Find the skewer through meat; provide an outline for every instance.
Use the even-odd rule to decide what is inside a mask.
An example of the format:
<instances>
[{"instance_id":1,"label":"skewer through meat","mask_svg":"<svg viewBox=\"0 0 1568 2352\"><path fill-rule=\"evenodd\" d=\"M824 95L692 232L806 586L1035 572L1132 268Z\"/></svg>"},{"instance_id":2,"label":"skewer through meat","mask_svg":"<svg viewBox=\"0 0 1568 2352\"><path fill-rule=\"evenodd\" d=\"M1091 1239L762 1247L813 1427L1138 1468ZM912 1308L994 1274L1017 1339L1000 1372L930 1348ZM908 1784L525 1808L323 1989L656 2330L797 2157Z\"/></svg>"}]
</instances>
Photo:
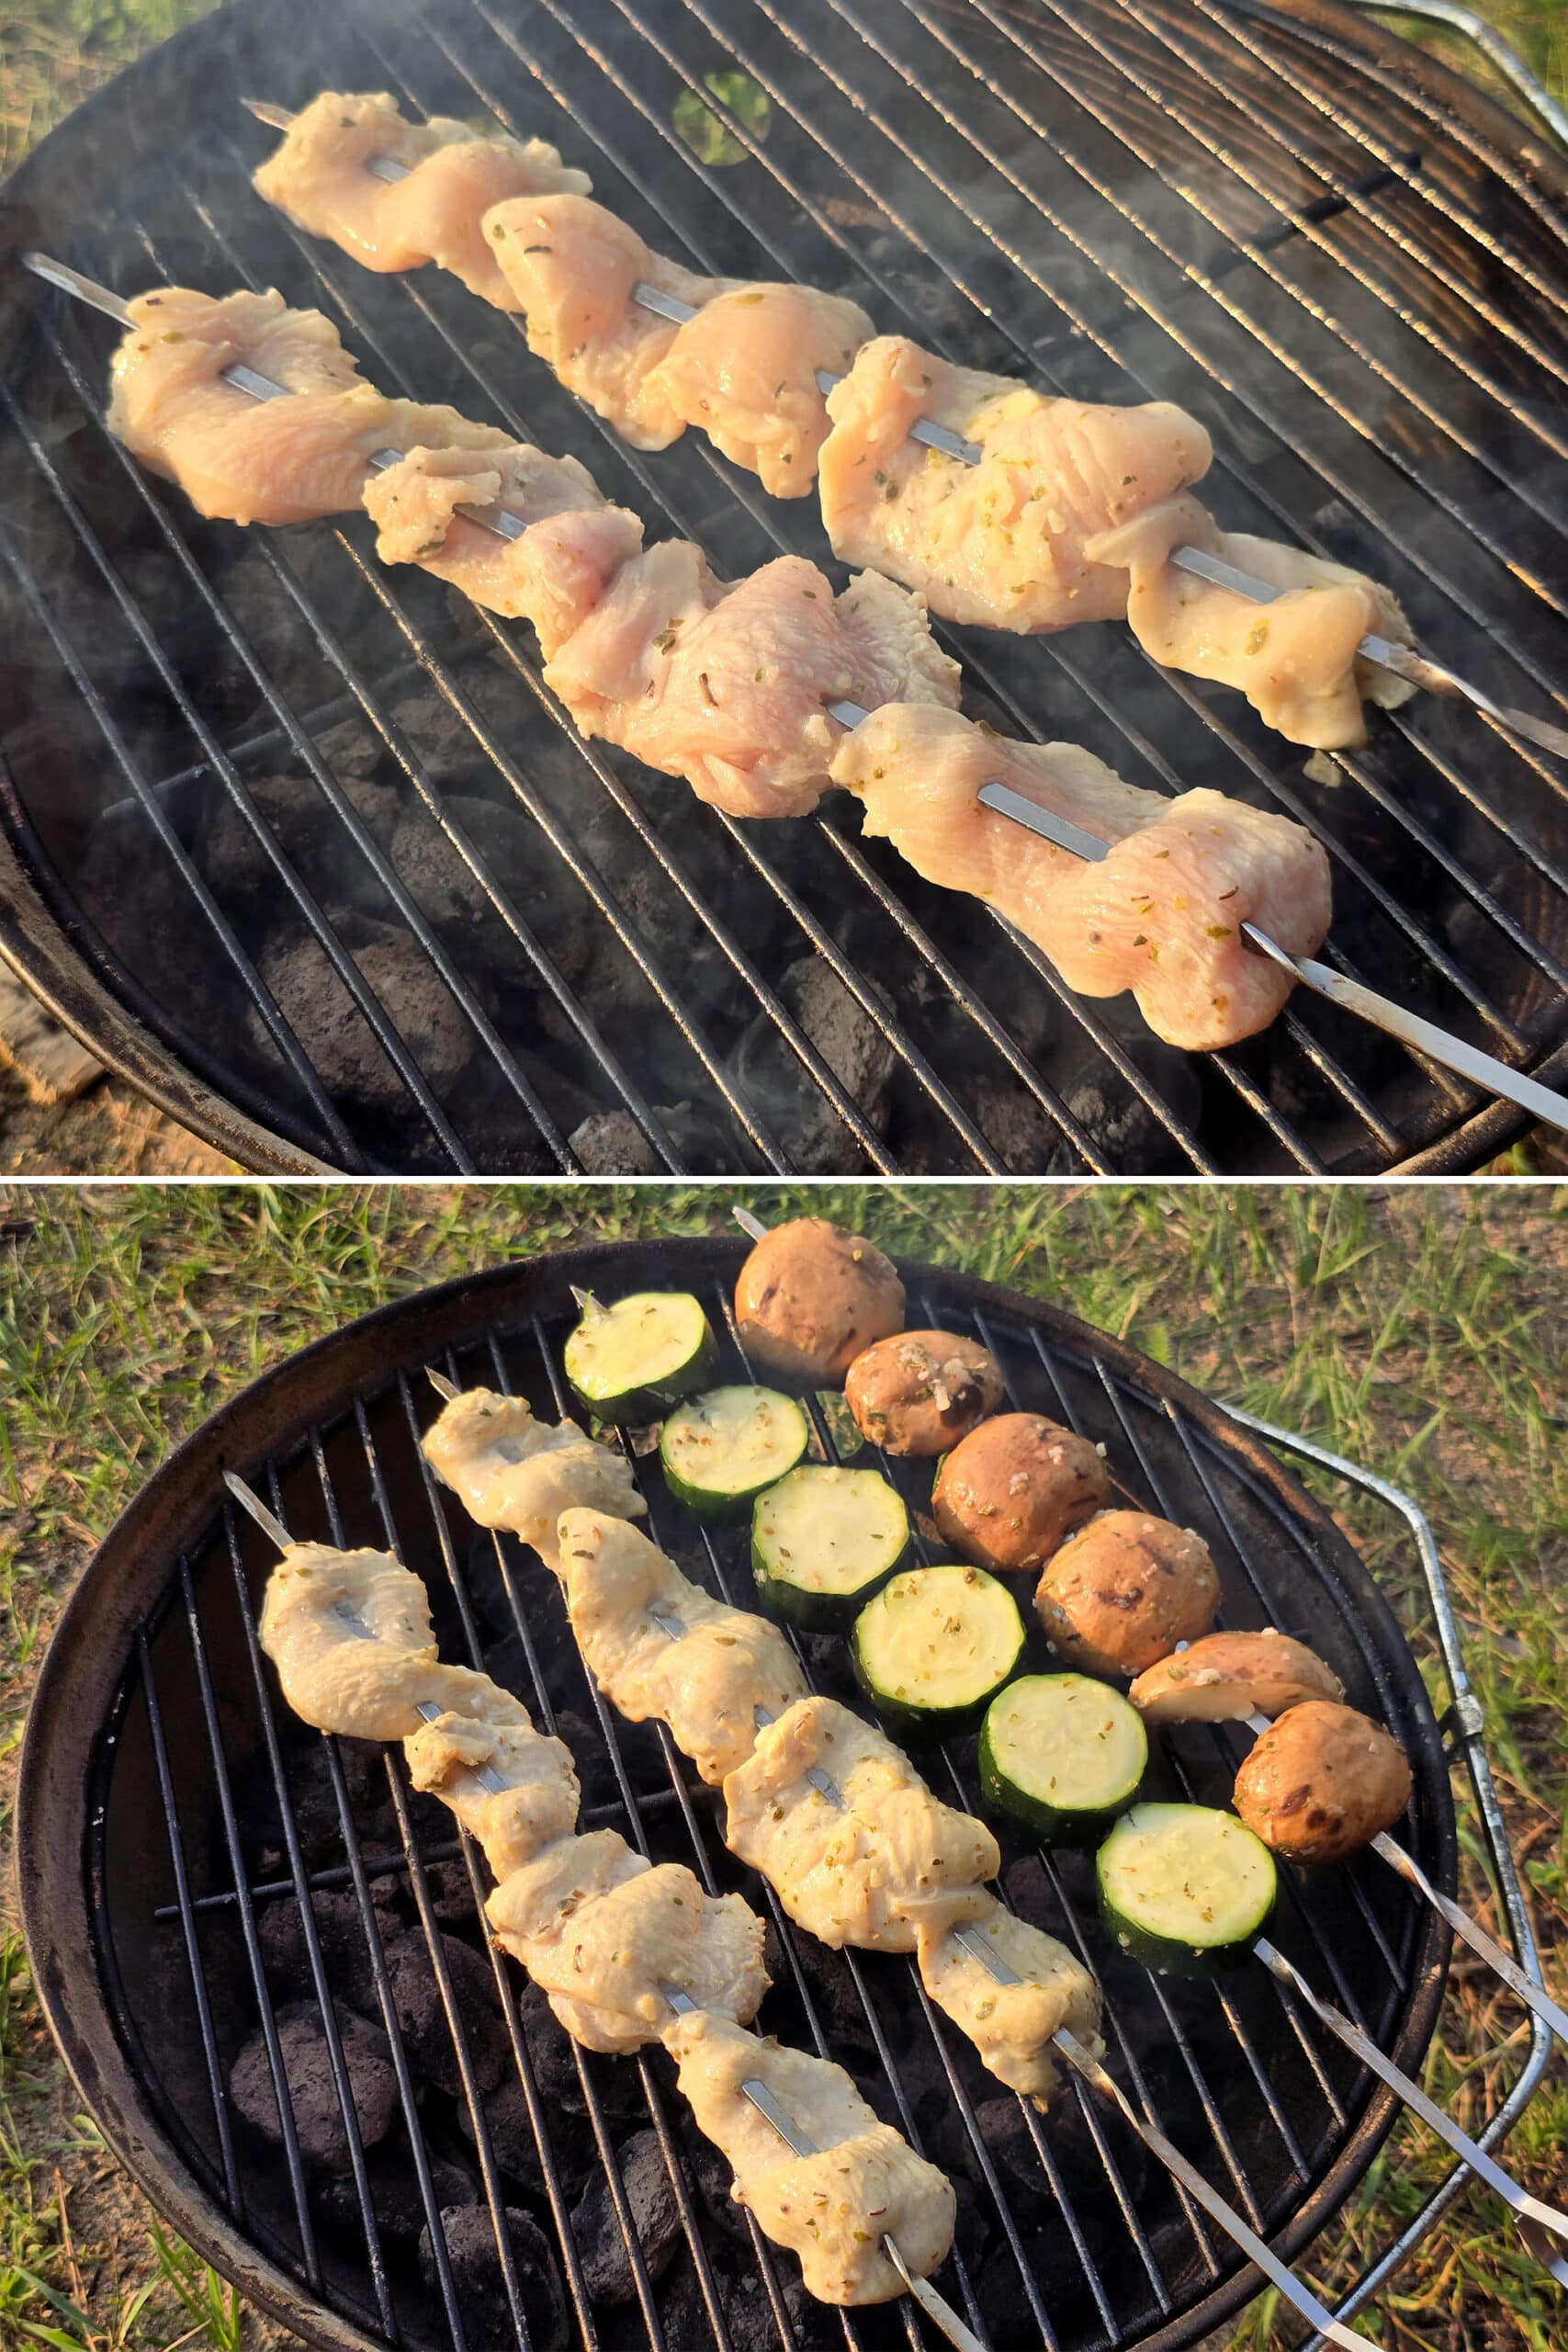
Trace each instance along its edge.
<instances>
[{"instance_id":1,"label":"skewer through meat","mask_svg":"<svg viewBox=\"0 0 1568 2352\"><path fill-rule=\"evenodd\" d=\"M891 2235L910 2271L922 2278L942 2262L952 2243L956 2201L950 2183L865 2105L842 2068L746 2032L766 1988L762 1924L739 1895L710 1896L683 1864L651 1864L615 1831L575 1832L579 1789L570 1749L536 1730L522 1703L484 1675L438 1660L423 1585L389 1555L291 1544L267 1582L259 1633L294 1712L324 1732L402 1740L414 1785L441 1798L480 1843L498 1883L485 1908L499 1940L540 1984L562 2026L583 2046L623 2054L657 2042L669 2049L699 2123L732 2163L737 2200L752 2210L763 2233L798 2254L807 2288L826 2302L855 2305L891 2299L906 2290L883 2244ZM760 2081L818 2144L810 2155L784 2154L741 2087ZM537 1446L528 1459L539 1467L573 1451ZM427 1723L421 1703L444 1709Z\"/></svg>"},{"instance_id":2,"label":"skewer through meat","mask_svg":"<svg viewBox=\"0 0 1568 2352\"><path fill-rule=\"evenodd\" d=\"M1065 2025L1091 2045L1098 2041L1099 1989L1088 1970L1056 1940L1006 1911L987 1884L1000 1865L997 1844L985 1826L939 1801L887 1736L831 1700L805 1694L788 1644L768 1620L719 1605L622 1517L585 1506L561 1514L555 1565L584 1658L604 1695L633 1721L658 1715L709 1781L722 1778L729 1847L765 1875L793 1919L832 1946L914 1952L927 1992L975 2043L985 2064L1013 2088L1044 2102L1055 2086L1051 2037ZM463 1445L460 1493L481 1524L513 1527L518 1505L502 1456L489 1479L482 1453ZM472 1416L472 1392L448 1405L423 1439L428 1459L447 1482L454 1457L446 1415ZM976 1935L992 1939L1017 1983L999 1983L968 1947ZM527 1408L504 1399L514 1417Z\"/></svg>"}]
</instances>

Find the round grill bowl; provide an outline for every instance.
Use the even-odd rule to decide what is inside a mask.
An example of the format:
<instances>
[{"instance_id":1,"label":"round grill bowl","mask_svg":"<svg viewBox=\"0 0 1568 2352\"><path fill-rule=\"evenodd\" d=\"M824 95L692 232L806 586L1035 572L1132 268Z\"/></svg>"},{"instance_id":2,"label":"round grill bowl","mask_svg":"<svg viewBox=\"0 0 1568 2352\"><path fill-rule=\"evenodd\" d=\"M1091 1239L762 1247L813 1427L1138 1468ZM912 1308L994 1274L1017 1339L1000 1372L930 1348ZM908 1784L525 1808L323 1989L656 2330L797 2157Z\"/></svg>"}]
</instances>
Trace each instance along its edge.
<instances>
[{"instance_id":1,"label":"round grill bowl","mask_svg":"<svg viewBox=\"0 0 1568 2352\"><path fill-rule=\"evenodd\" d=\"M436 1409L419 1368L440 1363L464 1384L507 1382L553 1417L573 1283L609 1297L649 1285L696 1289L720 1333L743 1245L712 1238L576 1250L463 1279L375 1313L313 1345L225 1404L146 1484L90 1564L47 1657L24 1752L17 1822L23 1912L40 1998L87 2109L162 2211L260 2307L330 2352L396 2343L446 2352L453 2336L415 2259L381 2150L370 2159L384 2303L345 2175L304 2175L314 2251L305 2243L285 2163L237 2116L223 2086L265 2012L234 1885L286 1887L249 1905L271 1964L289 1875L284 1792L313 1883L355 1892L317 1739L289 1716L249 1631L272 1555L247 1521L218 1514L224 1465L272 1496L295 1534L396 1546L430 1585L444 1657L487 1658L544 1719L564 1709L591 1819L627 1827L630 1797L654 1859L690 1860L765 1906L765 1891L718 1844L711 1803L659 1740L596 1706L575 1658L553 1580L533 1556L475 1532L424 1477L412 1434ZM830 1955L786 1926L761 2026L809 2046L808 1990L825 2048L965 2187L951 2295L973 2291L997 2345L1101 2343L1177 2352L1231 2315L1258 2283L1219 2240L1213 2267L1201 2256L1168 2178L1121 2128L1064 2090L1034 2150L1016 2137L1017 2109L953 2032L942 2057L904 1959ZM1403 1836L1439 1884L1452 1885L1456 1843L1443 1751L1415 1662L1387 1607L1332 1520L1259 1444L1178 1377L1060 1311L974 1279L907 1266L910 1320L976 1332L998 1351L1016 1403L1067 1418L1104 1444L1122 1494L1203 1532L1221 1568L1226 1623L1283 1623L1328 1657L1356 1702L1390 1724L1411 1756L1416 1789ZM1095 1918L1090 1858L1008 1847L1003 1883L1020 1911L1083 1947L1108 1991L1110 2064L1168 2132L1289 2255L1308 2245L1363 2177L1396 2106L1339 2048L1288 2016L1266 1971L1247 1963L1219 1984L1163 1983L1125 1961ZM1416 2074L1442 1998L1446 1931L1388 1870L1361 1862L1289 1882L1272 1934ZM549 2233L600 2161L564 2106L599 2103L612 2141L654 2120L671 2152L697 2137L658 2064L591 2060L570 2101L545 2095L546 2150L522 2199ZM426 1822L368 1748L341 1747L356 1837L348 1861L409 1919L408 1886L453 1893L424 1863L452 1850L447 1816ZM698 2248L735 2346L776 2340L737 2318L755 2255L707 2222L645 2303L581 2311L604 2342L649 2341L656 2310L680 2352L710 2339L693 2286ZM750 1589L739 1532L703 1543L642 1461L655 1535L742 1605ZM421 2046L410 2045L409 2131L434 2159L471 2152ZM1236 1749L1195 1728L1167 1750L1200 1799L1224 1803ZM927 1762L938 1792L975 1803L972 1740ZM495 1984L459 1994L470 2051L494 2040ZM898 2341L899 2314L884 2309L847 2323L851 2346ZM808 1645L813 1679L841 1690L843 1645ZM805 2344L840 2344L846 2328L812 2304ZM924 1502L924 1474L893 1465L911 1502ZM499 2141L500 2197L520 2196ZM181 1879L172 1862L167 1808L177 1812ZM478 1942L458 1900L447 1932ZM301 1996L272 1976L272 2011Z\"/></svg>"},{"instance_id":2,"label":"round grill bowl","mask_svg":"<svg viewBox=\"0 0 1568 2352\"><path fill-rule=\"evenodd\" d=\"M976 903L923 882L834 795L813 820L743 828L563 729L524 630L492 625L413 570L378 567L363 517L283 534L209 525L122 459L98 422L113 330L7 265L37 244L130 293L165 277L218 288L253 281L325 309L373 375L576 455L658 535L693 536L731 577L783 551L826 555L814 500L768 501L695 435L639 458L560 390L510 323L434 274L376 278L267 211L247 177L274 142L240 97L300 104L322 86L391 87L415 110L493 114L551 139L657 246L722 275L792 276L858 295L880 326L1081 399L1184 401L1222 452L1207 484L1222 521L1336 554L1393 584L1427 646L1505 701L1549 712L1562 689L1568 175L1518 121L1335 0L1072 0L946 9L853 0L457 0L427 12L381 0L247 0L190 28L79 110L15 175L0 234L0 449L8 503L0 539L0 950L105 1060L243 1163L287 1170L903 1172L1428 1171L1482 1165L1522 1123L1314 998L1228 1056L1186 1057L1157 1045L1130 1004L1081 1001ZM1214 786L1316 828L1335 865L1333 952L1389 997L1560 1080L1568 980L1568 808L1559 775L1459 707L1425 695L1325 779L1231 694L1155 670L1111 627L1046 640L951 630L974 714L1008 733L1080 741L1140 786ZM671 126L709 74L740 66L768 93L771 126L738 161L701 162Z\"/></svg>"}]
</instances>

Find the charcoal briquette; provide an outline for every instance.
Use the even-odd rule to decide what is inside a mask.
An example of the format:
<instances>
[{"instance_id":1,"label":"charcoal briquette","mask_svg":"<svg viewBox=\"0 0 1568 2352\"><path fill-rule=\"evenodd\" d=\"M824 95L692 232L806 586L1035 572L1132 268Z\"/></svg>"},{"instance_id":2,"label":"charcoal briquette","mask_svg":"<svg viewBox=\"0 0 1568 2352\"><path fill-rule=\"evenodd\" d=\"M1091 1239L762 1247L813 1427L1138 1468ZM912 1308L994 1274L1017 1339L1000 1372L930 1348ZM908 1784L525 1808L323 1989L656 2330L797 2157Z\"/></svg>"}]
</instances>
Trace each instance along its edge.
<instances>
[{"instance_id":1,"label":"charcoal briquette","mask_svg":"<svg viewBox=\"0 0 1568 2352\"><path fill-rule=\"evenodd\" d=\"M634 2134L617 2148L616 2157L627 2210L649 2278L659 2278L672 2257L681 2231L679 2207L657 2134L650 2130ZM587 2291L596 2304L629 2301L637 2292L630 2256L605 2177L592 2177L572 2212L571 2226Z\"/></svg>"},{"instance_id":2,"label":"charcoal briquette","mask_svg":"<svg viewBox=\"0 0 1568 2352\"><path fill-rule=\"evenodd\" d=\"M387 1969L400 2032L412 2068L451 2096L461 2096L462 2086L453 2038L428 1947L422 1933L411 1931L399 1936L386 1950ZM507 2060L507 2040L500 2014L494 1975L487 1960L445 1933L440 1939L457 2015L462 2022L474 2078L482 2091L499 2084Z\"/></svg>"},{"instance_id":3,"label":"charcoal briquette","mask_svg":"<svg viewBox=\"0 0 1568 2352\"><path fill-rule=\"evenodd\" d=\"M471 2345L498 2345L513 2340L514 2331L491 2215L483 2204L443 2209L441 2220L457 2298ZM568 2335L566 2299L554 2250L536 2222L524 2211L507 2206L503 2214L522 2306L536 2352L566 2352ZM419 2236L419 2259L428 2279L436 2277L428 2227Z\"/></svg>"},{"instance_id":4,"label":"charcoal briquette","mask_svg":"<svg viewBox=\"0 0 1568 2352\"><path fill-rule=\"evenodd\" d=\"M348 2155L347 2132L334 2078L324 2025L317 2011L302 2007L279 2013L277 2033L283 2075L301 2153L308 2160L324 2165L344 2165ZM398 2088L389 2044L379 2030L344 2010L337 2018L343 2056L362 2145L368 2150L386 2137L398 2109ZM283 2133L266 2042L259 2030L240 2052L230 2075L230 2093L238 2113L269 2142L281 2145Z\"/></svg>"}]
</instances>

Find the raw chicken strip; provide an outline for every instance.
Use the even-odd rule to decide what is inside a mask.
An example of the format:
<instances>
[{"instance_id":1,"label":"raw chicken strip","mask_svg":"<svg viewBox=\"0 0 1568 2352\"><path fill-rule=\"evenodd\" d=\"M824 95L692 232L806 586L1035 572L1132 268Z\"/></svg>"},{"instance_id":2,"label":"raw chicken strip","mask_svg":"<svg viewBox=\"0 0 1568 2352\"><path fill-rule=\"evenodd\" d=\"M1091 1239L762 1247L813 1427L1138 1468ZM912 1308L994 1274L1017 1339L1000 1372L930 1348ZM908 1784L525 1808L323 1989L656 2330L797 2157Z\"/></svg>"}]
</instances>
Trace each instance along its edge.
<instances>
[{"instance_id":1,"label":"raw chicken strip","mask_svg":"<svg viewBox=\"0 0 1568 2352\"><path fill-rule=\"evenodd\" d=\"M1155 661L1239 689L1270 727L1296 743L1331 750L1357 747L1367 740L1363 699L1394 708L1416 691L1411 683L1357 656L1358 643L1368 632L1411 643L1410 627L1393 592L1350 569L1267 539L1222 531L1197 500L1185 495L1159 505L1091 542L1097 561L1128 568L1130 582L1127 617L1136 638ZM1267 607L1177 568L1167 560L1173 547L1193 545L1286 592Z\"/></svg>"},{"instance_id":2,"label":"raw chicken strip","mask_svg":"<svg viewBox=\"0 0 1568 2352\"><path fill-rule=\"evenodd\" d=\"M487 1916L502 1943L544 1989L561 2025L586 2046L625 2054L659 2039L674 2016L662 1986L685 1991L700 2007L743 2023L754 2016L769 1982L762 1960L763 1925L739 1895L708 1896L690 1870L680 1864L652 1866L613 1830L603 1830L552 1845L498 1885L487 1902Z\"/></svg>"},{"instance_id":3,"label":"raw chicken strip","mask_svg":"<svg viewBox=\"0 0 1568 2352\"><path fill-rule=\"evenodd\" d=\"M1052 2036L1064 2026L1100 2055L1100 1995L1096 1980L1067 1948L987 1895L985 1907L964 1932L981 1938L1022 1983L1004 1984L958 1940L952 1928L934 1929L921 1925L917 1962L926 1992L975 2044L986 2066L1009 2086L1045 2106L1055 2086L1056 2073L1050 2048Z\"/></svg>"},{"instance_id":4,"label":"raw chicken strip","mask_svg":"<svg viewBox=\"0 0 1568 2352\"><path fill-rule=\"evenodd\" d=\"M632 228L598 204L572 194L502 203L485 216L482 229L510 290L510 306L525 312L529 347L558 378L635 447L658 450L678 438L687 422L654 374L674 340L678 328L632 301L633 285L641 279L697 305L732 283L700 277L652 253Z\"/></svg>"},{"instance_id":5,"label":"raw chicken strip","mask_svg":"<svg viewBox=\"0 0 1568 2352\"><path fill-rule=\"evenodd\" d=\"M422 1438L422 1449L442 1481L457 1494L472 1518L482 1525L511 1530L536 1551L556 1575L561 1574L557 1527L561 1513L576 1505L604 1510L625 1521L645 1515L647 1506L637 1490L632 1466L625 1455L591 1440L574 1423L540 1424L523 1399L473 1387L449 1402Z\"/></svg>"},{"instance_id":6,"label":"raw chicken strip","mask_svg":"<svg viewBox=\"0 0 1568 2352\"><path fill-rule=\"evenodd\" d=\"M216 297L172 287L134 298L129 305L134 321L114 356L108 427L144 465L176 482L201 514L242 523L288 524L359 508L370 455L380 448L453 444L472 448L502 448L505 437L446 407L389 398L364 380L329 321L315 311L288 309L276 290ZM220 379L222 369L241 361L288 389L294 398L259 401Z\"/></svg>"},{"instance_id":7,"label":"raw chicken strip","mask_svg":"<svg viewBox=\"0 0 1568 2352\"><path fill-rule=\"evenodd\" d=\"M801 557L782 557L729 587L716 580L698 549L685 542L662 542L623 568L598 608L551 661L545 675L584 733L607 738L664 774L684 776L699 797L740 817L786 817L808 813L827 787L835 728L823 705L844 696L869 706L892 692L912 701L957 702L959 672L931 642L919 604L896 589L857 582L837 600L823 572Z\"/></svg>"},{"instance_id":8,"label":"raw chicken strip","mask_svg":"<svg viewBox=\"0 0 1568 2352\"><path fill-rule=\"evenodd\" d=\"M868 834L883 834L929 880L970 893L996 908L1050 956L1071 989L1096 998L1131 989L1149 1026L1169 1044L1193 1050L1228 1046L1269 1025L1290 995L1293 978L1243 941L1241 924L1249 921L1293 954L1313 954L1325 936L1331 911L1329 872L1324 849L1303 828L1202 787L1170 800L1133 788L1079 747L1015 743L984 732L955 714L893 705L876 711L843 740L833 761L833 779L863 797ZM1103 863L1082 861L977 802L978 787L995 779L1115 845Z\"/></svg>"},{"instance_id":9,"label":"raw chicken strip","mask_svg":"<svg viewBox=\"0 0 1568 2352\"><path fill-rule=\"evenodd\" d=\"M484 215L503 200L554 190L586 194L591 185L586 174L564 167L558 149L537 139L523 142L504 133L480 135L463 121L437 117L418 126L406 122L390 95L322 93L295 119L281 144L253 176L257 191L307 232L330 239L371 271L398 273L433 262L455 274L477 296L505 310L516 307L484 232ZM386 157L409 166L407 177L389 183L367 168L372 157Z\"/></svg>"},{"instance_id":10,"label":"raw chicken strip","mask_svg":"<svg viewBox=\"0 0 1568 2352\"><path fill-rule=\"evenodd\" d=\"M261 1643L276 1668L285 1697L295 1713L313 1726L346 1736L387 1740L405 1738L420 1728L419 1702L427 1702L460 1714L481 1711L496 1688L489 1676L439 1661L423 1583L388 1554L299 1543L289 1546L267 1582L259 1627ZM344 1622L349 1611L370 1630L367 1639Z\"/></svg>"},{"instance_id":11,"label":"raw chicken strip","mask_svg":"<svg viewBox=\"0 0 1568 2352\"><path fill-rule=\"evenodd\" d=\"M866 313L848 300L791 283L756 283L714 296L677 333L645 388L649 399L665 399L672 412L701 430L736 464L757 475L769 493L783 497L807 495L816 477L818 452L829 428L827 403L817 379L818 369L841 376L874 329Z\"/></svg>"},{"instance_id":12,"label":"raw chicken strip","mask_svg":"<svg viewBox=\"0 0 1568 2352\"><path fill-rule=\"evenodd\" d=\"M807 2290L825 2303L863 2304L895 2299L905 2290L881 2243L889 2234L911 2273L923 2278L939 2267L951 2247L956 2216L956 2195L948 2180L875 2116L843 2069L829 2062L760 2040L711 2015L678 2018L663 2037L699 2127L727 2154L735 2174L734 2199L752 2212L764 2234L797 2252ZM739 2087L750 2078L761 2079L818 2146L818 2153L802 2157L792 2153Z\"/></svg>"},{"instance_id":13,"label":"raw chicken strip","mask_svg":"<svg viewBox=\"0 0 1568 2352\"><path fill-rule=\"evenodd\" d=\"M757 1739L756 1707L777 1716L805 1693L805 1681L785 1638L766 1619L725 1606L687 1577L653 1543L624 1521L592 1509L564 1511L559 1525L559 1557L569 1611L581 1650L600 1689L629 1721L662 1719L705 1782L716 1783L750 1756ZM674 1640L649 1615L655 1608L665 1611L687 1630Z\"/></svg>"},{"instance_id":14,"label":"raw chicken strip","mask_svg":"<svg viewBox=\"0 0 1568 2352\"><path fill-rule=\"evenodd\" d=\"M468 1713L445 1713L406 1739L405 1752L413 1786L442 1800L479 1844L499 1883L549 1846L573 1835L581 1793L570 1750L558 1739L537 1732L522 1704L494 1685L487 1702L469 1700ZM487 1767L506 1784L500 1792L486 1788L477 1776Z\"/></svg>"},{"instance_id":15,"label":"raw chicken strip","mask_svg":"<svg viewBox=\"0 0 1568 2352\"><path fill-rule=\"evenodd\" d=\"M836 555L849 563L880 570L925 594L933 611L951 619L1021 632L1045 631L1123 614L1126 604L1125 570L1089 558L1085 543L1203 476L1213 457L1209 435L1196 420L1167 401L1126 408L1055 399L1008 379L953 366L903 337L885 335L866 344L827 403L833 428L818 458L823 519ZM981 461L973 465L909 439L910 427L922 415L980 445Z\"/></svg>"},{"instance_id":16,"label":"raw chicken strip","mask_svg":"<svg viewBox=\"0 0 1568 2352\"><path fill-rule=\"evenodd\" d=\"M596 606L615 575L642 547L642 526L637 515L605 503L591 477L574 458L551 457L528 445L513 443L496 450L413 448L399 465L369 477L363 503L378 527L377 553L384 562L416 562L491 612L531 622L547 659ZM528 526L521 538L506 539L464 516L464 508L499 503Z\"/></svg>"},{"instance_id":17,"label":"raw chicken strip","mask_svg":"<svg viewBox=\"0 0 1568 2352\"><path fill-rule=\"evenodd\" d=\"M935 1928L981 1914L987 1901L983 1885L999 1868L999 1850L988 1828L936 1799L899 1748L837 1702L813 1694L798 1702L758 1736L753 1757L724 1780L728 1846L772 1883L790 1917L826 1944L904 1951L915 1950L922 1921ZM811 1770L823 1770L842 1799L838 1804L807 1781Z\"/></svg>"}]
</instances>

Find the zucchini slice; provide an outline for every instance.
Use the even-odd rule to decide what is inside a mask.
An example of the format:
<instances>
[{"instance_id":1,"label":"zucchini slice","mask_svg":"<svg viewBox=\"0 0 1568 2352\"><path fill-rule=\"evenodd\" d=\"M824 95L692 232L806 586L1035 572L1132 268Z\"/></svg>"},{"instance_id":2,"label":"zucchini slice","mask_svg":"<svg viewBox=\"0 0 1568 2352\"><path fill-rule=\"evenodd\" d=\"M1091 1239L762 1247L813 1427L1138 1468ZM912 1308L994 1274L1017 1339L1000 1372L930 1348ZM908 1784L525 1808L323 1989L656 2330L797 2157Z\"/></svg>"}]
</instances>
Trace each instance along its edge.
<instances>
[{"instance_id":1,"label":"zucchini slice","mask_svg":"<svg viewBox=\"0 0 1568 2352\"><path fill-rule=\"evenodd\" d=\"M710 1379L716 1365L716 1345L701 1302L689 1294L649 1292L632 1295L605 1308L591 1298L565 1344L562 1365L578 1403L599 1421L633 1425L651 1422Z\"/></svg>"},{"instance_id":2,"label":"zucchini slice","mask_svg":"<svg viewBox=\"0 0 1568 2352\"><path fill-rule=\"evenodd\" d=\"M1076 1674L1027 1675L1008 1685L990 1704L981 1730L977 1758L983 1789L989 1802L1049 1842L1098 1842L1116 1818L1134 1803L1148 1764L1148 1739L1143 1721L1126 1699L1101 1682Z\"/></svg>"},{"instance_id":3,"label":"zucchini slice","mask_svg":"<svg viewBox=\"0 0 1568 2352\"><path fill-rule=\"evenodd\" d=\"M660 1443L660 1464L671 1493L699 1515L709 1518L741 1516L749 1511L755 1498L794 1468L807 1449L808 1425L800 1405L779 1392L751 1385L709 1390L678 1406L664 1422Z\"/></svg>"},{"instance_id":4,"label":"zucchini slice","mask_svg":"<svg viewBox=\"0 0 1568 2352\"><path fill-rule=\"evenodd\" d=\"M997 1578L972 1566L942 1565L904 1571L894 1577L857 1615L852 1638L852 1661L859 1680L880 1713L909 1733L943 1736L972 1726L1019 1666L1025 1645L1024 1628L1014 1598Z\"/></svg>"},{"instance_id":5,"label":"zucchini slice","mask_svg":"<svg viewBox=\"0 0 1568 2352\"><path fill-rule=\"evenodd\" d=\"M1185 1804L1145 1804L1124 1815L1100 1849L1096 1866L1100 1905L1122 1947L1159 1973L1199 1973L1247 1952L1268 1921L1277 1895L1276 1869L1269 1849L1239 1819L1227 1812Z\"/></svg>"},{"instance_id":6,"label":"zucchini slice","mask_svg":"<svg viewBox=\"0 0 1568 2352\"><path fill-rule=\"evenodd\" d=\"M780 1614L810 1630L846 1632L862 1608L898 1565L909 1540L908 1514L898 1492L874 1470L807 1464L795 1468L757 1499L752 1518L751 1557L754 1580L764 1601Z\"/></svg>"}]
</instances>

